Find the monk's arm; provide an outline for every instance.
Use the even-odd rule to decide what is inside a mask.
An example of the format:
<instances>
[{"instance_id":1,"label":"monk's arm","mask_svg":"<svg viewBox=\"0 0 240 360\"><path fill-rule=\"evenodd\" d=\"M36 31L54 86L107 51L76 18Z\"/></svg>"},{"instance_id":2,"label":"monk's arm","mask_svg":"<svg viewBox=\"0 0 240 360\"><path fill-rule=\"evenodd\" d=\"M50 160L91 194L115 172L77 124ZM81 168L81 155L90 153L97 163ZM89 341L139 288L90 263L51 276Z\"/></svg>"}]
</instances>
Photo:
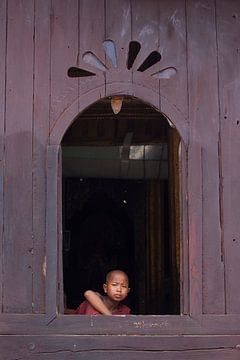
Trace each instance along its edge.
<instances>
[{"instance_id":1,"label":"monk's arm","mask_svg":"<svg viewBox=\"0 0 240 360\"><path fill-rule=\"evenodd\" d=\"M113 315L104 303L99 295L95 292L91 290L88 290L84 292L84 296L92 306L93 307L99 312L104 315Z\"/></svg>"}]
</instances>

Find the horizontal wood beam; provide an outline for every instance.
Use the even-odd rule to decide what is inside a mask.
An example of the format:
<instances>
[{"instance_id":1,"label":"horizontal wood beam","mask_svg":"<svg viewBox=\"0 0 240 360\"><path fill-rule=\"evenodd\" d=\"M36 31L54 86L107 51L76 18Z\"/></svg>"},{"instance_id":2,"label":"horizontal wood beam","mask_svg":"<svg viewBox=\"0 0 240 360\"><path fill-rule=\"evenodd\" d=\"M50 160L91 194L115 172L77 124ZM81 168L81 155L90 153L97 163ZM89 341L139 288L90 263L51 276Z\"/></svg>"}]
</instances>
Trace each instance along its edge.
<instances>
[{"instance_id":1,"label":"horizontal wood beam","mask_svg":"<svg viewBox=\"0 0 240 360\"><path fill-rule=\"evenodd\" d=\"M231 335L240 334L240 315L205 315L192 318L187 315L163 315L165 316L155 315L147 316L142 315L120 316L107 317L97 316L63 315L58 316L48 325L46 320L48 316L42 315L28 315L0 314L0 334L5 335L35 335L39 334L46 335L64 335L113 335L170 335Z\"/></svg>"},{"instance_id":2,"label":"horizontal wood beam","mask_svg":"<svg viewBox=\"0 0 240 360\"><path fill-rule=\"evenodd\" d=\"M79 356L82 359L98 359L113 359L123 357L129 359L162 359L166 360L174 358L187 360L202 359L208 360L216 359L220 360L231 359L237 359L239 355L240 339L240 335L232 336L173 336L171 337L161 336L156 337L144 336L133 337L117 336L112 337L104 336L23 336L0 336L1 359L42 359L46 358L51 359L68 359Z\"/></svg>"}]
</instances>

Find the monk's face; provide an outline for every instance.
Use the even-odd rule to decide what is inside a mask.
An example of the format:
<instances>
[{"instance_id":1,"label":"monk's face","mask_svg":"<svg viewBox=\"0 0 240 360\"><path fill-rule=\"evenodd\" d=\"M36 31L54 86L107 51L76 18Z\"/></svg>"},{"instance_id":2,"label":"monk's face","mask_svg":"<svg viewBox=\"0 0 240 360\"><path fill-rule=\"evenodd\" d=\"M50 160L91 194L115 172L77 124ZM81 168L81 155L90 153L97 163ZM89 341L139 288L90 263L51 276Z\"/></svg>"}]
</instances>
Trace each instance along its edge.
<instances>
[{"instance_id":1,"label":"monk's face","mask_svg":"<svg viewBox=\"0 0 240 360\"><path fill-rule=\"evenodd\" d=\"M105 293L107 293L108 297L112 300L118 302L120 302L124 300L127 296L130 290L128 282L128 278L126 274L124 272L118 271L113 271L108 278L106 284L103 285Z\"/></svg>"}]
</instances>

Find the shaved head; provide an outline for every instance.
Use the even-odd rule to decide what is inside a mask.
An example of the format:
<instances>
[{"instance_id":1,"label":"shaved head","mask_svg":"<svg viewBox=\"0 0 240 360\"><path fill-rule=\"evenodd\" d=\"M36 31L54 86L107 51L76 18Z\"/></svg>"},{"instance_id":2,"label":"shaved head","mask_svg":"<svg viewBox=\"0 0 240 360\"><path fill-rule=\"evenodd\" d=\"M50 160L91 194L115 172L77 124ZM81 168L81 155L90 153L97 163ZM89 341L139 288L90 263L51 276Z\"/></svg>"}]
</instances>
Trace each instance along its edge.
<instances>
[{"instance_id":1,"label":"shaved head","mask_svg":"<svg viewBox=\"0 0 240 360\"><path fill-rule=\"evenodd\" d=\"M116 269L116 270L109 271L106 276L106 283L108 283L111 279L113 276L118 275L124 276L127 281L127 283L129 282L128 277L128 276L124 271Z\"/></svg>"}]
</instances>

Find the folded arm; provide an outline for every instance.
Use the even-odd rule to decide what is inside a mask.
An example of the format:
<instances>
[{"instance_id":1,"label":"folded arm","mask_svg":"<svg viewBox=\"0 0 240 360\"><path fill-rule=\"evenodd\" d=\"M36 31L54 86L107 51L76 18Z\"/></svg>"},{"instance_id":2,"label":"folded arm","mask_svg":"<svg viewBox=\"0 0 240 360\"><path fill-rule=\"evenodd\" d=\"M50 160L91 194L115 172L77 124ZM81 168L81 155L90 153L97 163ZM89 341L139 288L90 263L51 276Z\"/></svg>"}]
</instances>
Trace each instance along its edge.
<instances>
[{"instance_id":1,"label":"folded arm","mask_svg":"<svg viewBox=\"0 0 240 360\"><path fill-rule=\"evenodd\" d=\"M84 296L89 303L99 312L104 315L112 315L111 311L110 311L104 303L99 294L91 290L87 290L86 292L85 290Z\"/></svg>"}]
</instances>

